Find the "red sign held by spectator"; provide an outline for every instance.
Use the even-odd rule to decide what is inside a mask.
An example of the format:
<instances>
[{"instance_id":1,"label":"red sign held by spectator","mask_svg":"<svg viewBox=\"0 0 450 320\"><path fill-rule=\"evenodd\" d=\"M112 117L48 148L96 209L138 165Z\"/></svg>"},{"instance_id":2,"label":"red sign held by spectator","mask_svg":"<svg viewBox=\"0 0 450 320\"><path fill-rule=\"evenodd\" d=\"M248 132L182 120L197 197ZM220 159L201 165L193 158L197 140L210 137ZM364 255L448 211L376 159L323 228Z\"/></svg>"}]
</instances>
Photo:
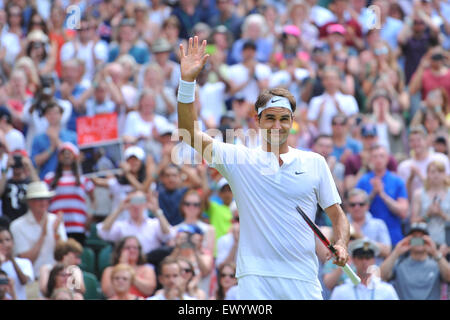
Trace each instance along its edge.
<instances>
[{"instance_id":1,"label":"red sign held by spectator","mask_svg":"<svg viewBox=\"0 0 450 320\"><path fill-rule=\"evenodd\" d=\"M106 114L99 114L94 116L88 117L78 117L76 127L77 128L78 144L80 146L98 143L105 142L118 139L118 122L116 113L110 113Z\"/></svg>"}]
</instances>

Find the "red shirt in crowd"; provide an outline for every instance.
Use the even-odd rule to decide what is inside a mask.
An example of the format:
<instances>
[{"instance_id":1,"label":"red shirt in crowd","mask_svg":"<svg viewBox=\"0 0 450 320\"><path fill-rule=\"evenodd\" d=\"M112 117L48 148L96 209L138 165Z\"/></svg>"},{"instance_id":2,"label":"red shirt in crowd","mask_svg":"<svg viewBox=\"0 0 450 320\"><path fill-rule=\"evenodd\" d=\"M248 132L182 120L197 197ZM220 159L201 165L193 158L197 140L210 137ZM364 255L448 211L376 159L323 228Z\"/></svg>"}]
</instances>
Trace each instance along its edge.
<instances>
[{"instance_id":1,"label":"red shirt in crowd","mask_svg":"<svg viewBox=\"0 0 450 320\"><path fill-rule=\"evenodd\" d=\"M441 76L436 76L436 75L432 73L431 69L427 69L423 71L422 86L422 100L424 100L429 92L437 88L442 88L446 91L448 96L450 96L450 69L448 69L445 75Z\"/></svg>"}]
</instances>

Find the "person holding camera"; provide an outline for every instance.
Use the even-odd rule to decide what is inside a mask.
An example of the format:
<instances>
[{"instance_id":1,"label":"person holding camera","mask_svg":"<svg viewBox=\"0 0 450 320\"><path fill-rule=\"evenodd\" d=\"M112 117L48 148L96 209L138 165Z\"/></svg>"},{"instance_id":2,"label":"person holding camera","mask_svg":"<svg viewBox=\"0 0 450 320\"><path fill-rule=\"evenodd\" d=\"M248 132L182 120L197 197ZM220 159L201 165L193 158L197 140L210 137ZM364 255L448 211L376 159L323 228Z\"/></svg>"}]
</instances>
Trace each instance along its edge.
<instances>
[{"instance_id":1,"label":"person holding camera","mask_svg":"<svg viewBox=\"0 0 450 320\"><path fill-rule=\"evenodd\" d=\"M423 188L418 189L414 194L412 201L412 207L411 222L426 222L428 225L428 229L432 240L438 244L442 244L446 243L446 235L445 230L446 222L450 220L450 179L447 174L446 176L444 163L440 161L431 161L427 167L427 173Z\"/></svg>"},{"instance_id":2,"label":"person holding camera","mask_svg":"<svg viewBox=\"0 0 450 320\"><path fill-rule=\"evenodd\" d=\"M416 222L411 224L407 236L398 243L390 255L388 256L380 267L381 277L384 281L392 281L400 300L439 300L441 293L441 283L450 281L450 265L445 257L448 251L447 245L441 245L438 249L434 241L430 238L427 224L423 222Z\"/></svg>"},{"instance_id":3,"label":"person holding camera","mask_svg":"<svg viewBox=\"0 0 450 320\"><path fill-rule=\"evenodd\" d=\"M26 285L34 281L34 273L31 261L28 259L19 257L14 255L14 240L10 231L6 228L0 227L0 269L6 272L9 278L13 280L11 284L16 295L16 300L27 300Z\"/></svg>"},{"instance_id":4,"label":"person holding camera","mask_svg":"<svg viewBox=\"0 0 450 320\"><path fill-rule=\"evenodd\" d=\"M25 138L23 133L15 128L14 129L13 123L13 119L12 112L8 108L4 106L0 106L0 131L3 132L7 146L10 151L21 150L25 150Z\"/></svg>"},{"instance_id":5,"label":"person holding camera","mask_svg":"<svg viewBox=\"0 0 450 320\"><path fill-rule=\"evenodd\" d=\"M0 271L0 300L17 300L17 297L15 292L13 280L9 278L5 271L4 272L1 268Z\"/></svg>"},{"instance_id":6,"label":"person holding camera","mask_svg":"<svg viewBox=\"0 0 450 320\"><path fill-rule=\"evenodd\" d=\"M380 252L379 246L373 241L367 238L354 239L349 244L349 251L352 256L352 263L356 270L357 275L362 279L361 283L356 286L351 283L350 279L346 279L346 282L334 288L331 294L330 300L398 300L398 296L392 285L381 280L377 273L376 258Z\"/></svg>"},{"instance_id":7,"label":"person holding camera","mask_svg":"<svg viewBox=\"0 0 450 320\"><path fill-rule=\"evenodd\" d=\"M25 214L28 209L27 203L25 198L28 184L33 181L39 181L39 178L31 160L26 153L18 150L12 153L12 156L8 157L7 167L4 174L2 174L0 181L0 195L2 203L2 208L3 216L7 218L11 222ZM9 179L5 173L9 171L10 167L12 170L12 175Z\"/></svg>"},{"instance_id":8,"label":"person holding camera","mask_svg":"<svg viewBox=\"0 0 450 320\"><path fill-rule=\"evenodd\" d=\"M125 199L121 201L118 207L102 222L97 225L97 230L99 237L107 241L111 241L115 242L124 237L133 235L137 237L142 245L143 253L146 254L160 246L171 239L173 235L171 230L170 225L158 203L157 196L154 194L146 196L142 191L133 191L127 195ZM119 216L124 210L128 210L129 214L129 219L116 221ZM156 218L151 218L147 216L146 209L150 209Z\"/></svg>"},{"instance_id":9,"label":"person holding camera","mask_svg":"<svg viewBox=\"0 0 450 320\"><path fill-rule=\"evenodd\" d=\"M201 245L203 244L204 234L202 230L199 226L192 224L185 224L178 227L175 239L175 246L170 255L171 256L178 259L183 258L188 260L193 264L195 273L200 275L199 287L206 292L209 291L212 272L214 265L214 260L213 253Z\"/></svg>"}]
</instances>

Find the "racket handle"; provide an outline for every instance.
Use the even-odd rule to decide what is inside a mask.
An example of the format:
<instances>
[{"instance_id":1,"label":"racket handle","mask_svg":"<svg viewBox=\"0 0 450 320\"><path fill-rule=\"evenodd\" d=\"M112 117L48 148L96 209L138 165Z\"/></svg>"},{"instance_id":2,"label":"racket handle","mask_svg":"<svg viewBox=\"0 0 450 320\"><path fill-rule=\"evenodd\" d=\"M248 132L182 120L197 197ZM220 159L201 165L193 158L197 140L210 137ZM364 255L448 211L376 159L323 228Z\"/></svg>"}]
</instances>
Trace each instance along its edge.
<instances>
[{"instance_id":1,"label":"racket handle","mask_svg":"<svg viewBox=\"0 0 450 320\"><path fill-rule=\"evenodd\" d=\"M341 268L343 268L343 270L351 280L354 285L358 285L361 281L361 280L356 274L349 266L348 264L345 264L345 266Z\"/></svg>"}]
</instances>

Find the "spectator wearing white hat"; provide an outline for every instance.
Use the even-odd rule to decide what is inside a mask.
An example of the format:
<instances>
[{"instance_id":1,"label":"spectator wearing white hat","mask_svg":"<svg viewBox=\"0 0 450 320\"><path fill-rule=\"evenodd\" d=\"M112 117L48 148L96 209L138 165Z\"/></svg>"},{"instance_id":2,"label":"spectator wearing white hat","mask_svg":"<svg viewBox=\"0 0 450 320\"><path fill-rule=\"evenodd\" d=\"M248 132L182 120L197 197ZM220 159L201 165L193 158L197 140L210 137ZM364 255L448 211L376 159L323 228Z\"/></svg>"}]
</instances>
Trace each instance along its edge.
<instances>
[{"instance_id":1,"label":"spectator wearing white hat","mask_svg":"<svg viewBox=\"0 0 450 320\"><path fill-rule=\"evenodd\" d=\"M356 270L357 275L361 278L361 283L355 286L348 278L345 283L336 287L333 291L330 298L332 300L398 300L398 296L392 285L386 282L382 281L377 273L377 268L375 264L375 258L379 253L379 247L373 242L371 240L362 238L362 239L353 240L349 245L348 249L352 256L352 260Z\"/></svg>"},{"instance_id":2,"label":"spectator wearing white hat","mask_svg":"<svg viewBox=\"0 0 450 320\"><path fill-rule=\"evenodd\" d=\"M125 149L124 156L124 160L120 165L122 173L105 178L93 177L92 180L95 185L109 189L109 193L112 195L112 208L117 208L122 200L126 198L127 194L136 190L147 192L153 180L152 174L154 162L151 156L146 157L146 154L142 148L132 145ZM124 210L122 215L118 219L120 220L128 218L128 211Z\"/></svg>"},{"instance_id":3,"label":"spectator wearing white hat","mask_svg":"<svg viewBox=\"0 0 450 320\"><path fill-rule=\"evenodd\" d=\"M86 201L88 196L91 203L95 203L94 190L94 184L88 179L81 175L79 163L79 149L73 144L69 142L63 142L59 148L58 153L58 163L55 171L47 173L44 180L48 185L50 189L54 191L55 195L50 202L49 212L55 213L63 211L64 223L68 237L73 238L83 245L85 240L87 230L89 230L89 224L92 217Z\"/></svg>"},{"instance_id":4,"label":"spectator wearing white hat","mask_svg":"<svg viewBox=\"0 0 450 320\"><path fill-rule=\"evenodd\" d=\"M67 241L67 236L65 228L62 222L62 214L55 215L48 212L50 200L54 195L54 192L50 191L46 183L42 181L38 181L28 184L26 197L28 204L28 212L11 223L10 229L15 241L15 253L20 257L29 259L32 262L35 276L39 274L39 268L45 264L55 264L54 251L57 240Z\"/></svg>"}]
</instances>

